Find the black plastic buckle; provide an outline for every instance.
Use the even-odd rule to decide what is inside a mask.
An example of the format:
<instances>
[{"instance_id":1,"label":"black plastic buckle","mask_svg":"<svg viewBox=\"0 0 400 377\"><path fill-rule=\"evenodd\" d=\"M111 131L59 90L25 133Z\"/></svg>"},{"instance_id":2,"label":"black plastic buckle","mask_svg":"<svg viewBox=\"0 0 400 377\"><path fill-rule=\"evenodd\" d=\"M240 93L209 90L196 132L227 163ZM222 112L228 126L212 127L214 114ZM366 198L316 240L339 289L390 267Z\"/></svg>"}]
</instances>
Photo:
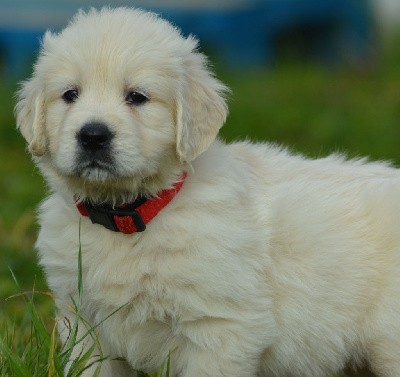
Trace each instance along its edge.
<instances>
[{"instance_id":1,"label":"black plastic buckle","mask_svg":"<svg viewBox=\"0 0 400 377\"><path fill-rule=\"evenodd\" d=\"M120 232L114 220L114 216L130 216L138 232L143 232L146 228L146 226L139 212L138 212L133 208L128 207L115 209L110 205L106 204L98 205L94 205L85 200L84 205L87 211L90 219L93 223L102 225L108 229L116 232Z\"/></svg>"}]
</instances>

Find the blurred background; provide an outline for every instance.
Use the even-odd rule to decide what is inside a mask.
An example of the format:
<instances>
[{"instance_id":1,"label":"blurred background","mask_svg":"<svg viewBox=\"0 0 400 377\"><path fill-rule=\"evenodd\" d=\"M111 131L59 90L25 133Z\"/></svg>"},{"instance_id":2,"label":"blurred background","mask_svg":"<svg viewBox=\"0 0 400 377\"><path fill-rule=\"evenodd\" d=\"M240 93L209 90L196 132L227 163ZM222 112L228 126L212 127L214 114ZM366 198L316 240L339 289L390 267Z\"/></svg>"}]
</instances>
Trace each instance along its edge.
<instances>
[{"instance_id":1,"label":"blurred background","mask_svg":"<svg viewBox=\"0 0 400 377\"><path fill-rule=\"evenodd\" d=\"M155 11L181 28L184 35L193 34L199 38L201 50L209 56L218 77L233 89L229 100L230 116L220 135L228 141L245 138L285 144L295 151L313 157L323 156L334 151L344 152L350 157L367 155L374 159L390 159L395 165L400 162L400 0L139 0L135 1L33 0L0 0L0 335L5 322L18 323L24 316L24 305L19 293L35 290L47 291L42 272L37 266L33 245L37 229L35 225L35 208L45 194L46 187L25 150L25 143L16 130L13 114L14 96L19 81L29 77L34 58L38 51L41 37L46 29L59 30L67 24L69 17L80 8L123 5L136 6ZM39 295L38 304L40 310L52 317L52 301Z\"/></svg>"}]
</instances>

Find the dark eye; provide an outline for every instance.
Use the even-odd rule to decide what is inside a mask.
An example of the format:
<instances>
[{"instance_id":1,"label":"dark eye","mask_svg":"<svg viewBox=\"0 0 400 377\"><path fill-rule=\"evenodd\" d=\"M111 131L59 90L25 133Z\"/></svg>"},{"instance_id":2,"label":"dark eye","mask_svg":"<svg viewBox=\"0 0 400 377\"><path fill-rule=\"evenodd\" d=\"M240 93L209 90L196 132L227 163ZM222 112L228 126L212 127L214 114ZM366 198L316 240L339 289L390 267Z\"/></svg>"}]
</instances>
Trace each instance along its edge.
<instances>
[{"instance_id":1,"label":"dark eye","mask_svg":"<svg viewBox=\"0 0 400 377\"><path fill-rule=\"evenodd\" d=\"M135 91L131 91L133 92L129 92L125 99L128 104L135 105L140 105L148 101L148 97L142 93Z\"/></svg>"},{"instance_id":2,"label":"dark eye","mask_svg":"<svg viewBox=\"0 0 400 377\"><path fill-rule=\"evenodd\" d=\"M77 89L70 89L63 93L62 97L65 103L66 102L68 104L75 102L79 95L79 93Z\"/></svg>"}]
</instances>

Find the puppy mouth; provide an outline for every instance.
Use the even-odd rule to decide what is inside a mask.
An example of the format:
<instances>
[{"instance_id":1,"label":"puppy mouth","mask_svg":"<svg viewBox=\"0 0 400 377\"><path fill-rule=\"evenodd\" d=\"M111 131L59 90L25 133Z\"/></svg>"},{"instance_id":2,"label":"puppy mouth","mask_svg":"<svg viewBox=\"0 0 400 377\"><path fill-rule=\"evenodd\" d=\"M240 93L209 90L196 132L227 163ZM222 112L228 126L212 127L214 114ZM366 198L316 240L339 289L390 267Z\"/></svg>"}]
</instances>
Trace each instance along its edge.
<instances>
[{"instance_id":1,"label":"puppy mouth","mask_svg":"<svg viewBox=\"0 0 400 377\"><path fill-rule=\"evenodd\" d=\"M76 176L86 179L93 180L98 180L103 181L108 178L117 176L115 167L113 162L111 158L99 158L84 156L80 156L75 166L74 172Z\"/></svg>"}]
</instances>

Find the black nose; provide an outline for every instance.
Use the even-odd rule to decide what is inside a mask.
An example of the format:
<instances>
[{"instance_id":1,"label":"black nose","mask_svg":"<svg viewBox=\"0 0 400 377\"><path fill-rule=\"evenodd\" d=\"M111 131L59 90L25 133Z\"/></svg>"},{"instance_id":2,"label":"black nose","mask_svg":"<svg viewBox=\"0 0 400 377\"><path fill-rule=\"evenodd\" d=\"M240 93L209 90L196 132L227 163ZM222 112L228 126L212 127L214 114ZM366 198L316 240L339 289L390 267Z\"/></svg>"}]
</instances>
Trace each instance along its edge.
<instances>
[{"instance_id":1,"label":"black nose","mask_svg":"<svg viewBox=\"0 0 400 377\"><path fill-rule=\"evenodd\" d=\"M77 138L78 142L84 150L93 152L105 149L109 146L113 136L108 127L101 123L89 123L84 125L81 129L77 134Z\"/></svg>"}]
</instances>

